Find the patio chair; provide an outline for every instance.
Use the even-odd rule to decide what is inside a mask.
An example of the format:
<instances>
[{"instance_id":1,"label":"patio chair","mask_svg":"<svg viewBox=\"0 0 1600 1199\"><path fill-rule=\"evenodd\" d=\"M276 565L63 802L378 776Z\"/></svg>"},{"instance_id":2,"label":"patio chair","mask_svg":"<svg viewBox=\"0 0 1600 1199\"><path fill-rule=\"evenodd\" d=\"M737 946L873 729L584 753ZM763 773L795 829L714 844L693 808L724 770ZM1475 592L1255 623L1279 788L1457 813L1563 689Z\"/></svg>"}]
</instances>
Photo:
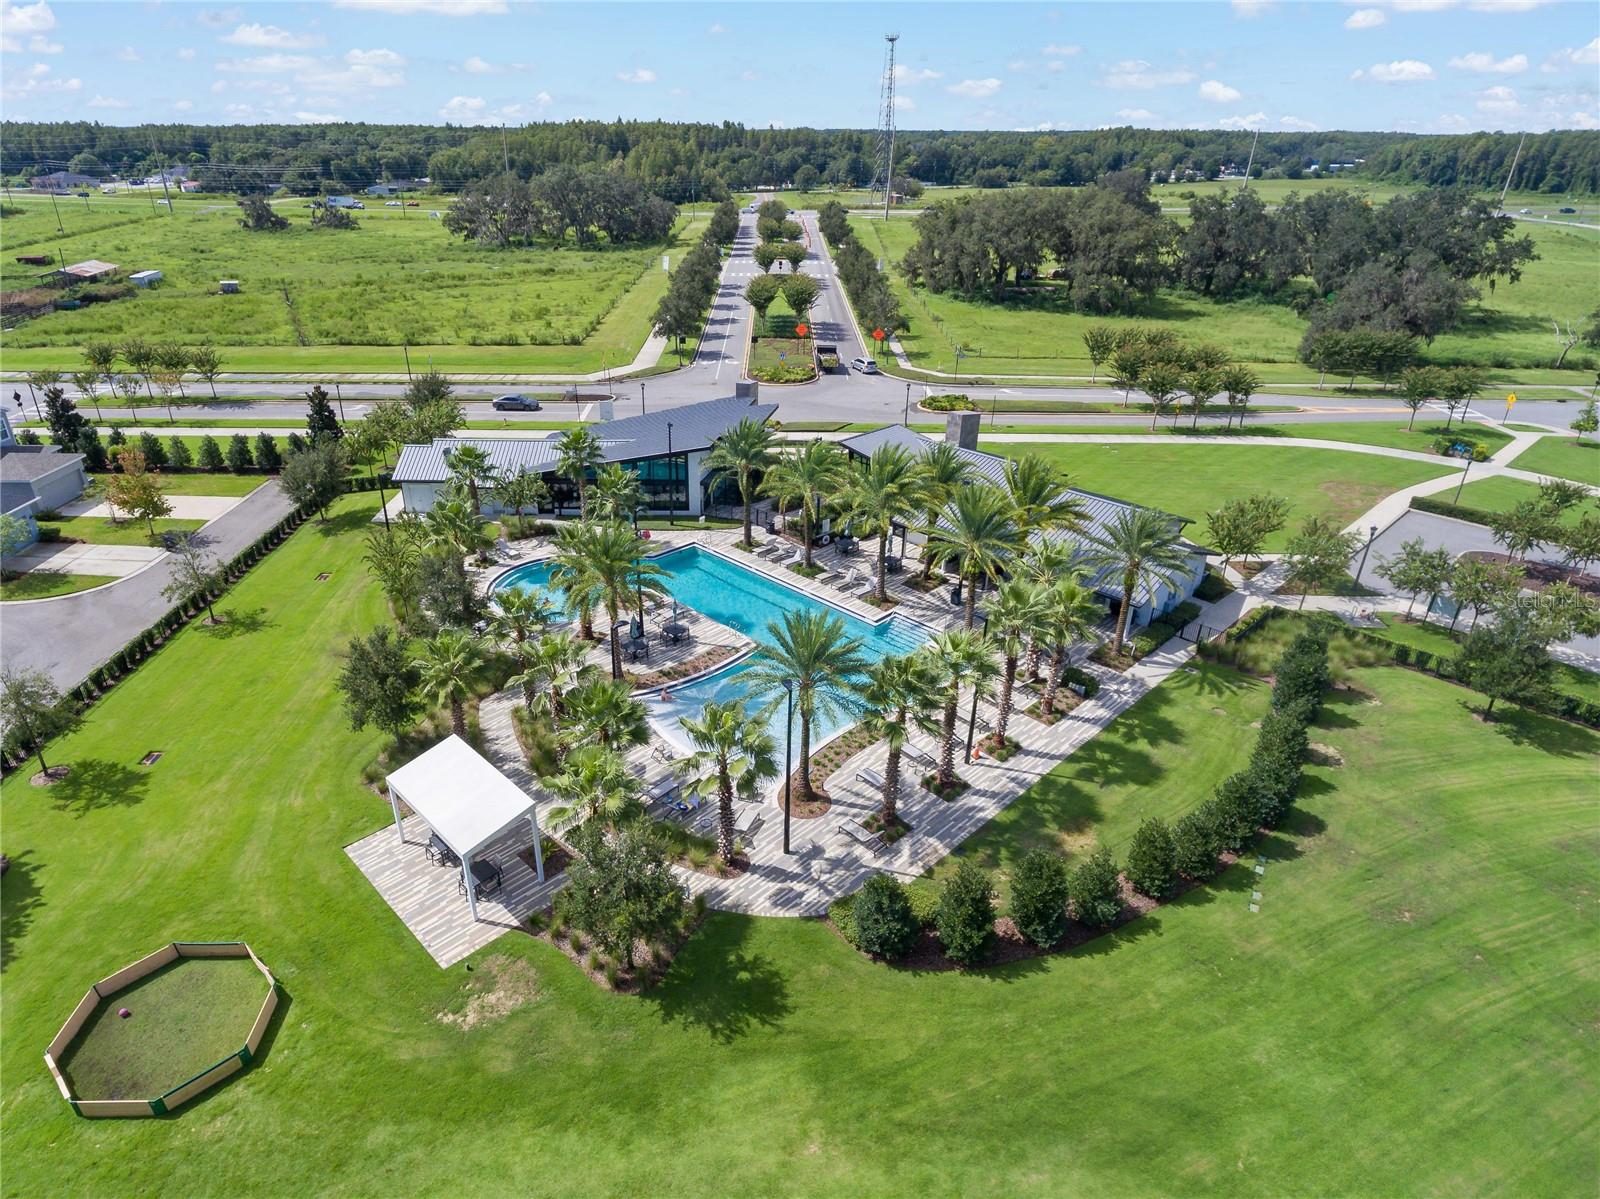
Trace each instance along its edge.
<instances>
[{"instance_id":1,"label":"patio chair","mask_svg":"<svg viewBox=\"0 0 1600 1199\"><path fill-rule=\"evenodd\" d=\"M838 585L841 590L847 593L852 593L861 586L862 581L860 570L852 566Z\"/></svg>"},{"instance_id":2,"label":"patio chair","mask_svg":"<svg viewBox=\"0 0 1600 1199\"><path fill-rule=\"evenodd\" d=\"M663 742L657 742L651 750L651 757L656 761L669 765L675 764L675 760L671 748Z\"/></svg>"},{"instance_id":3,"label":"patio chair","mask_svg":"<svg viewBox=\"0 0 1600 1199\"><path fill-rule=\"evenodd\" d=\"M903 755L916 762L927 767L932 767L937 764L936 759L930 754L908 741L903 748Z\"/></svg>"},{"instance_id":4,"label":"patio chair","mask_svg":"<svg viewBox=\"0 0 1600 1199\"><path fill-rule=\"evenodd\" d=\"M846 818L838 823L837 829L855 842L875 854L883 852L888 848L882 838L853 819Z\"/></svg>"},{"instance_id":5,"label":"patio chair","mask_svg":"<svg viewBox=\"0 0 1600 1199\"><path fill-rule=\"evenodd\" d=\"M648 802L656 802L670 799L676 795L680 788L680 781L675 775L667 774L645 789L645 797Z\"/></svg>"},{"instance_id":6,"label":"patio chair","mask_svg":"<svg viewBox=\"0 0 1600 1199\"><path fill-rule=\"evenodd\" d=\"M885 787L886 783L881 773L875 769L868 767L863 767L855 773L855 780L866 784L875 791L881 794Z\"/></svg>"},{"instance_id":7,"label":"patio chair","mask_svg":"<svg viewBox=\"0 0 1600 1199\"><path fill-rule=\"evenodd\" d=\"M740 805L736 812L734 824L735 832L742 834L748 834L760 824L764 817L764 811L761 805L757 804Z\"/></svg>"}]
</instances>

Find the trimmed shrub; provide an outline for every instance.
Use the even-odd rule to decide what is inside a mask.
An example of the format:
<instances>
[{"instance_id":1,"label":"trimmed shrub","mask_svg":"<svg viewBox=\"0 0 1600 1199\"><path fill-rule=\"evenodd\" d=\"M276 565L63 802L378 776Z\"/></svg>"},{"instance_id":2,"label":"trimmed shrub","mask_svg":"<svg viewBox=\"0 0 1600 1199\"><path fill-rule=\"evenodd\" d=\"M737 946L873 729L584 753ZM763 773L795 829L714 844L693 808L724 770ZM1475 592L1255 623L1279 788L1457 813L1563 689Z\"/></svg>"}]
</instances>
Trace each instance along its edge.
<instances>
[{"instance_id":1,"label":"trimmed shrub","mask_svg":"<svg viewBox=\"0 0 1600 1199\"><path fill-rule=\"evenodd\" d=\"M219 471L225 468L225 460L220 447L215 438L210 435L204 435L201 440L197 457L197 466L204 471Z\"/></svg>"},{"instance_id":2,"label":"trimmed shrub","mask_svg":"<svg viewBox=\"0 0 1600 1199\"><path fill-rule=\"evenodd\" d=\"M1023 936L1036 946L1048 948L1061 940L1067 931L1069 892L1067 867L1060 857L1044 849L1034 849L1023 857L1012 872L1010 910L1013 921Z\"/></svg>"},{"instance_id":3,"label":"trimmed shrub","mask_svg":"<svg viewBox=\"0 0 1600 1199\"><path fill-rule=\"evenodd\" d=\"M1097 677L1078 667L1069 665L1063 669L1061 677L1062 686L1070 686L1075 685L1081 687L1084 698L1093 698L1100 688L1100 682Z\"/></svg>"},{"instance_id":4,"label":"trimmed shrub","mask_svg":"<svg viewBox=\"0 0 1600 1199\"><path fill-rule=\"evenodd\" d=\"M850 894L835 901L828 907L828 918L843 938L852 946L859 948L856 925L854 915L855 894Z\"/></svg>"},{"instance_id":5,"label":"trimmed shrub","mask_svg":"<svg viewBox=\"0 0 1600 1199\"><path fill-rule=\"evenodd\" d=\"M155 434L146 432L139 435L138 448L144 455L146 467L150 470L160 470L168 464L166 450L159 438Z\"/></svg>"},{"instance_id":6,"label":"trimmed shrub","mask_svg":"<svg viewBox=\"0 0 1600 1199\"><path fill-rule=\"evenodd\" d=\"M1142 821L1129 846L1125 870L1128 880L1137 890L1154 899L1163 898L1171 889L1175 881L1175 852L1172 831L1165 821L1152 817Z\"/></svg>"},{"instance_id":7,"label":"trimmed shrub","mask_svg":"<svg viewBox=\"0 0 1600 1199\"><path fill-rule=\"evenodd\" d=\"M1201 607L1193 601L1183 601L1162 618L1164 622L1180 628L1197 619L1201 614Z\"/></svg>"},{"instance_id":8,"label":"trimmed shrub","mask_svg":"<svg viewBox=\"0 0 1600 1199\"><path fill-rule=\"evenodd\" d=\"M920 929L903 885L889 874L879 874L869 879L857 894L853 911L857 948L864 952L892 960L903 957L914 948L920 933Z\"/></svg>"},{"instance_id":9,"label":"trimmed shrub","mask_svg":"<svg viewBox=\"0 0 1600 1199\"><path fill-rule=\"evenodd\" d=\"M1215 806L1209 801L1180 819L1172 829L1173 867L1184 877L1197 881L1210 877L1215 872L1220 848L1215 827Z\"/></svg>"},{"instance_id":10,"label":"trimmed shrub","mask_svg":"<svg viewBox=\"0 0 1600 1199\"><path fill-rule=\"evenodd\" d=\"M947 394L936 396L926 397L919 402L923 408L930 411L948 412L953 411L970 411L978 409L976 403L964 394Z\"/></svg>"},{"instance_id":11,"label":"trimmed shrub","mask_svg":"<svg viewBox=\"0 0 1600 1199\"><path fill-rule=\"evenodd\" d=\"M1120 889L1117 864L1108 849L1100 845L1072 871L1069 882L1069 891L1073 914L1081 922L1096 927L1106 927L1114 923L1121 910Z\"/></svg>"},{"instance_id":12,"label":"trimmed shrub","mask_svg":"<svg viewBox=\"0 0 1600 1199\"><path fill-rule=\"evenodd\" d=\"M948 957L962 965L976 965L984 959L993 931L994 913L990 875L970 861L963 860L942 888L937 917L937 930Z\"/></svg>"},{"instance_id":13,"label":"trimmed shrub","mask_svg":"<svg viewBox=\"0 0 1600 1199\"><path fill-rule=\"evenodd\" d=\"M255 464L264 471L275 471L282 466L282 457L274 437L268 433L264 431L258 433L255 442Z\"/></svg>"},{"instance_id":14,"label":"trimmed shrub","mask_svg":"<svg viewBox=\"0 0 1600 1199\"><path fill-rule=\"evenodd\" d=\"M186 442L180 436L174 435L169 438L168 445L168 465L174 469L189 469L193 464L194 458Z\"/></svg>"},{"instance_id":15,"label":"trimmed shrub","mask_svg":"<svg viewBox=\"0 0 1600 1199\"><path fill-rule=\"evenodd\" d=\"M1491 525L1496 514L1485 510L1424 496L1412 496L1409 505L1412 509L1428 513L1447 516L1483 525Z\"/></svg>"},{"instance_id":16,"label":"trimmed shrub","mask_svg":"<svg viewBox=\"0 0 1600 1199\"><path fill-rule=\"evenodd\" d=\"M1222 848L1238 850L1258 829L1257 815L1260 805L1255 792L1254 777L1249 770L1235 773L1218 785L1213 799L1216 836Z\"/></svg>"},{"instance_id":17,"label":"trimmed shrub","mask_svg":"<svg viewBox=\"0 0 1600 1199\"><path fill-rule=\"evenodd\" d=\"M925 884L906 887L908 901L920 928L931 929L935 927L941 898L938 888Z\"/></svg>"},{"instance_id":18,"label":"trimmed shrub","mask_svg":"<svg viewBox=\"0 0 1600 1199\"><path fill-rule=\"evenodd\" d=\"M236 473L247 471L254 466L254 457L251 449L250 440L245 434L239 433L233 435L230 439L226 457L228 468Z\"/></svg>"},{"instance_id":19,"label":"trimmed shrub","mask_svg":"<svg viewBox=\"0 0 1600 1199\"><path fill-rule=\"evenodd\" d=\"M1194 595L1200 600L1206 602L1216 602L1235 590L1221 574L1209 568L1196 588Z\"/></svg>"}]
</instances>

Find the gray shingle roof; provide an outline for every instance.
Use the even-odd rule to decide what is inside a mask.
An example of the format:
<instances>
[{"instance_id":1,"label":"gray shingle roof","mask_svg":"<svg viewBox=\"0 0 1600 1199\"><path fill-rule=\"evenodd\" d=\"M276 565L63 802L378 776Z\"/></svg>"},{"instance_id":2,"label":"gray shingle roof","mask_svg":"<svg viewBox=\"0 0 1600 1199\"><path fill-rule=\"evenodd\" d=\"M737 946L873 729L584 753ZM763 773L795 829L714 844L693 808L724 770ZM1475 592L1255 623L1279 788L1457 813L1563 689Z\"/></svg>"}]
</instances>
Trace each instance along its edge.
<instances>
[{"instance_id":1,"label":"gray shingle roof","mask_svg":"<svg viewBox=\"0 0 1600 1199\"><path fill-rule=\"evenodd\" d=\"M767 421L777 411L777 404L754 404L742 397L731 397L593 424L589 430L601 441L603 462L612 463L662 456L668 452L668 425L670 421L672 450L674 454L705 449L745 418ZM515 473L521 469L540 474L555 469L559 448L559 433L542 439L439 438L430 445L408 445L403 447L394 472L394 482L441 482L449 476L444 452L465 444L481 448L499 473Z\"/></svg>"},{"instance_id":2,"label":"gray shingle roof","mask_svg":"<svg viewBox=\"0 0 1600 1199\"><path fill-rule=\"evenodd\" d=\"M64 453L45 447L46 452L30 452L19 447L6 447L5 453L0 454L0 481L9 482L30 481L48 476L74 463L83 461L85 455Z\"/></svg>"}]
</instances>

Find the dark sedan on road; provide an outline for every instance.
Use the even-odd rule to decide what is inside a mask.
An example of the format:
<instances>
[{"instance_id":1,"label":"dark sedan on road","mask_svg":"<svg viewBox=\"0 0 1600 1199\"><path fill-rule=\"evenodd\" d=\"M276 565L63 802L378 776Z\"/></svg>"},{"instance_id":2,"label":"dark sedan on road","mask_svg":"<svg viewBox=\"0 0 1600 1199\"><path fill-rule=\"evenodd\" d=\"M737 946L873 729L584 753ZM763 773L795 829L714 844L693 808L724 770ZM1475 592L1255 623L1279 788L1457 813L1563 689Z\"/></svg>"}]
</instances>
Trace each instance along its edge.
<instances>
[{"instance_id":1,"label":"dark sedan on road","mask_svg":"<svg viewBox=\"0 0 1600 1199\"><path fill-rule=\"evenodd\" d=\"M542 408L540 401L534 398L518 394L510 394L497 397L492 401L492 407L497 410L510 411L538 411Z\"/></svg>"}]
</instances>

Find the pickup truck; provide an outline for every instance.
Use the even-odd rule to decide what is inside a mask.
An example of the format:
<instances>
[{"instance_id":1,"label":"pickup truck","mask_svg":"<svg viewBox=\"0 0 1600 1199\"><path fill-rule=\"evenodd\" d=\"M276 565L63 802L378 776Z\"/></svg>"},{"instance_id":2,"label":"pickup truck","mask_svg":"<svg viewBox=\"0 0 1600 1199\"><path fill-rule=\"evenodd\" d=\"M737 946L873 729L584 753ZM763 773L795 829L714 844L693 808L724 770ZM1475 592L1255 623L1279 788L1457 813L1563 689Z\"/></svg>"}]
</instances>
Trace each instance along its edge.
<instances>
[{"instance_id":1,"label":"pickup truck","mask_svg":"<svg viewBox=\"0 0 1600 1199\"><path fill-rule=\"evenodd\" d=\"M815 349L816 367L821 372L833 372L841 368L841 359L836 345L817 343Z\"/></svg>"}]
</instances>

